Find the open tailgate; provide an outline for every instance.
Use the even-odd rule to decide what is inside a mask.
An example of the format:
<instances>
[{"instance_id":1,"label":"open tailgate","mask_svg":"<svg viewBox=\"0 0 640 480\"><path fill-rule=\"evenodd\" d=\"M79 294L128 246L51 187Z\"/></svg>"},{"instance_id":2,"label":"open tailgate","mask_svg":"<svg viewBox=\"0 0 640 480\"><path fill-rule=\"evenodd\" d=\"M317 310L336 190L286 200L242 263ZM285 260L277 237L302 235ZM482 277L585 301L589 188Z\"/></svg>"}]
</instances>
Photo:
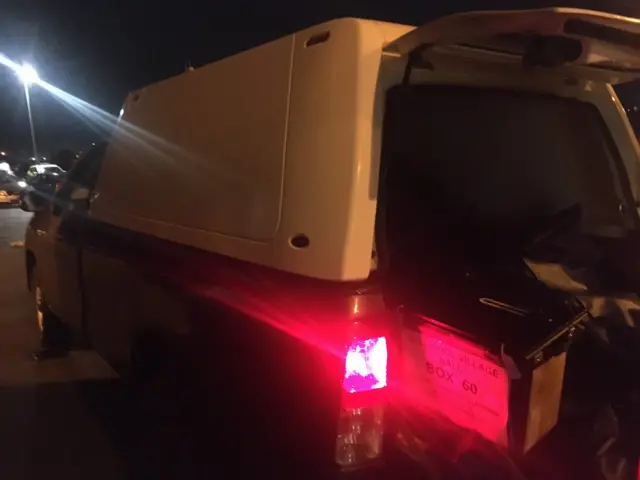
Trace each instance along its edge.
<instances>
[{"instance_id":1,"label":"open tailgate","mask_svg":"<svg viewBox=\"0 0 640 480\"><path fill-rule=\"evenodd\" d=\"M549 8L535 10L470 12L447 16L426 24L396 39L385 47L385 52L403 55L441 45L457 45L509 55L531 66L553 67L558 66L573 66L596 70L607 74L611 83L623 83L640 77L640 19L593 11L569 8ZM538 47L538 58L541 52L547 57L531 63L533 45ZM548 59L555 59L556 64L550 63Z\"/></svg>"}]
</instances>

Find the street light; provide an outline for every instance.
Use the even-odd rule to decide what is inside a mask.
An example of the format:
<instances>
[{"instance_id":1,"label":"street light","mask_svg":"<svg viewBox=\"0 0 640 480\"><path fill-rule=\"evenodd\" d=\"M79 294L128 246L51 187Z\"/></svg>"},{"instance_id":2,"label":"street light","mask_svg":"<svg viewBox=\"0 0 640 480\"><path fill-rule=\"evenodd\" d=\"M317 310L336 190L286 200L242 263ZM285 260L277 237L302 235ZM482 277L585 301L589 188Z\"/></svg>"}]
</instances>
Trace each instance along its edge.
<instances>
[{"instance_id":1,"label":"street light","mask_svg":"<svg viewBox=\"0 0 640 480\"><path fill-rule=\"evenodd\" d=\"M34 67L29 64L24 63L16 68L16 72L18 76L22 82L25 86L29 86L36 83L40 80L37 72Z\"/></svg>"},{"instance_id":2,"label":"street light","mask_svg":"<svg viewBox=\"0 0 640 480\"><path fill-rule=\"evenodd\" d=\"M15 69L16 73L24 85L25 95L27 105L31 134L33 153L34 157L37 158L37 147L30 99L30 87L31 85L40 81L39 76L34 67L24 62L22 65L16 65Z\"/></svg>"}]
</instances>

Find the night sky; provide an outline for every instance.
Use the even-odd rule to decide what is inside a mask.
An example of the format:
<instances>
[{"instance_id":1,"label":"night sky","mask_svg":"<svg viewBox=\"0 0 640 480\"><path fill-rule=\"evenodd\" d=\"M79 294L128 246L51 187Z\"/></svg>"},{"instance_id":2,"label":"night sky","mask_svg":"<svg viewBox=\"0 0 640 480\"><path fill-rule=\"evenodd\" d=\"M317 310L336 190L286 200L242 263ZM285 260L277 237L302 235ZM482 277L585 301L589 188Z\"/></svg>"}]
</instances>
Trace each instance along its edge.
<instances>
[{"instance_id":1,"label":"night sky","mask_svg":"<svg viewBox=\"0 0 640 480\"><path fill-rule=\"evenodd\" d=\"M411 24L419 24L446 13L470 9L527 8L561 4L602 10L640 17L640 0L630 0L448 0L439 2L412 0L333 0L288 2L284 0L236 0L228 2L177 0L162 2L144 2L133 0L0 0L0 52L17 61L27 61L36 66L42 79L114 114L118 112L128 91L184 71L187 61L198 66L308 26L337 17L354 16ZM82 148L94 138L91 131L45 92L33 88L32 103L40 152L48 153L61 147ZM12 72L0 65L0 150L29 151L30 141L24 91Z\"/></svg>"}]
</instances>

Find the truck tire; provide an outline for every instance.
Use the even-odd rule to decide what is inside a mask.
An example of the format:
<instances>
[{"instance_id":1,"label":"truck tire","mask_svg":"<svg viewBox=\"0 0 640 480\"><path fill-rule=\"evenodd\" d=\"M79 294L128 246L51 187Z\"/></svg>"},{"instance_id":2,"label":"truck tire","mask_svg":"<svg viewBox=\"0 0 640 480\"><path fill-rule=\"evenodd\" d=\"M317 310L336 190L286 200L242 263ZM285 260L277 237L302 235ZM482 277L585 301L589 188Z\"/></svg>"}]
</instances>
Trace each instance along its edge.
<instances>
[{"instance_id":1,"label":"truck tire","mask_svg":"<svg viewBox=\"0 0 640 480\"><path fill-rule=\"evenodd\" d=\"M34 266L30 276L31 285L30 289L34 297L36 324L40 333L40 346L43 350L60 351L68 351L70 346L69 338L69 330L60 319L53 314L46 303L45 296L39 281L38 273L36 267Z\"/></svg>"}]
</instances>

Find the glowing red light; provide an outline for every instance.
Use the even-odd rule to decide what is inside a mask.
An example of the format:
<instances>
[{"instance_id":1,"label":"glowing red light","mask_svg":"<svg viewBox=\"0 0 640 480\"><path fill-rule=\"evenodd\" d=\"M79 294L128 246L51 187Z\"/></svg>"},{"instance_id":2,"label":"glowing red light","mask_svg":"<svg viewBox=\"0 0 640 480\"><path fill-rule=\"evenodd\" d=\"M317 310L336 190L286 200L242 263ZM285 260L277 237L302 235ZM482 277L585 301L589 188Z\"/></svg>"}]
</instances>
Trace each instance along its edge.
<instances>
[{"instance_id":1,"label":"glowing red light","mask_svg":"<svg viewBox=\"0 0 640 480\"><path fill-rule=\"evenodd\" d=\"M343 386L344 390L350 393L364 392L383 388L387 386L387 367L388 355L386 337L377 337L363 340L354 340L348 349L345 361L345 372Z\"/></svg>"}]
</instances>

